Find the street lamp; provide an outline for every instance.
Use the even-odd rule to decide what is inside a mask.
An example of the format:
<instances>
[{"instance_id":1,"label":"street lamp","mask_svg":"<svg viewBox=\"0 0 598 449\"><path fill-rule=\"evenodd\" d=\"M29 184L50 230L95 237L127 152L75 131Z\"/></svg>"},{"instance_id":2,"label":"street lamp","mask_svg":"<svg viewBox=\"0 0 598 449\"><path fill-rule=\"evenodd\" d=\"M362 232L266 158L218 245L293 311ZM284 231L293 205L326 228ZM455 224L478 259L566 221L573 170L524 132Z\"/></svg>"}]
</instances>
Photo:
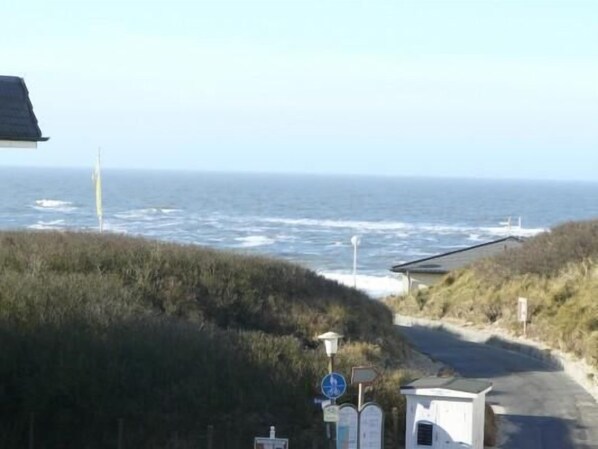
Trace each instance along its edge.
<instances>
[{"instance_id":1,"label":"street lamp","mask_svg":"<svg viewBox=\"0 0 598 449\"><path fill-rule=\"evenodd\" d=\"M360 243L360 239L359 236L355 235L351 237L351 242L352 244L354 249L353 266L353 272L354 288L356 288L356 284L357 262L357 247Z\"/></svg>"},{"instance_id":2,"label":"street lamp","mask_svg":"<svg viewBox=\"0 0 598 449\"><path fill-rule=\"evenodd\" d=\"M318 336L318 339L324 342L326 353L329 358L329 373L332 373L334 370L334 358L338 350L338 343L339 339L343 338L343 335L338 334L334 332L328 332Z\"/></svg>"},{"instance_id":3,"label":"street lamp","mask_svg":"<svg viewBox=\"0 0 598 449\"><path fill-rule=\"evenodd\" d=\"M318 339L324 342L326 353L329 359L328 370L330 374L334 372L334 358L338 350L338 341L344 336L330 331L318 336ZM326 423L327 427L327 432L329 440L329 449L336 449L336 425L331 425L331 423ZM335 405L336 401L333 397L330 404Z\"/></svg>"}]
</instances>

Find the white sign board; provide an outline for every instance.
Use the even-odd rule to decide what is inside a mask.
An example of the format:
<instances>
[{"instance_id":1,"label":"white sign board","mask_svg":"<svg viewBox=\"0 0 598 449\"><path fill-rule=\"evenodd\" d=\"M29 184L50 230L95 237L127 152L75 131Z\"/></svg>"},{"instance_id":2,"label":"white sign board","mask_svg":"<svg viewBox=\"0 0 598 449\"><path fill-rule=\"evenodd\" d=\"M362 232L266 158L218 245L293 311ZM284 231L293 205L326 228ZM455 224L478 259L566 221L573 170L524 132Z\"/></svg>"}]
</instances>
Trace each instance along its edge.
<instances>
[{"instance_id":1,"label":"white sign board","mask_svg":"<svg viewBox=\"0 0 598 449\"><path fill-rule=\"evenodd\" d=\"M333 405L329 405L325 407L324 407L323 411L324 417L324 422L338 422L339 420L339 406Z\"/></svg>"},{"instance_id":2,"label":"white sign board","mask_svg":"<svg viewBox=\"0 0 598 449\"><path fill-rule=\"evenodd\" d=\"M262 438L258 437L254 439L254 449L289 449L288 439L272 438Z\"/></svg>"},{"instance_id":3,"label":"white sign board","mask_svg":"<svg viewBox=\"0 0 598 449\"><path fill-rule=\"evenodd\" d=\"M524 322L524 323L528 321L528 302L527 298L519 297L518 300L518 319L520 322Z\"/></svg>"},{"instance_id":4,"label":"white sign board","mask_svg":"<svg viewBox=\"0 0 598 449\"><path fill-rule=\"evenodd\" d=\"M380 406L372 403L364 405L359 415L359 449L383 449L383 425L384 419L383 412Z\"/></svg>"},{"instance_id":5,"label":"white sign board","mask_svg":"<svg viewBox=\"0 0 598 449\"><path fill-rule=\"evenodd\" d=\"M336 449L357 449L357 439L359 435L357 431L359 423L359 415L354 405L348 404L344 404L340 406L340 410L338 416L338 423L336 429Z\"/></svg>"}]
</instances>

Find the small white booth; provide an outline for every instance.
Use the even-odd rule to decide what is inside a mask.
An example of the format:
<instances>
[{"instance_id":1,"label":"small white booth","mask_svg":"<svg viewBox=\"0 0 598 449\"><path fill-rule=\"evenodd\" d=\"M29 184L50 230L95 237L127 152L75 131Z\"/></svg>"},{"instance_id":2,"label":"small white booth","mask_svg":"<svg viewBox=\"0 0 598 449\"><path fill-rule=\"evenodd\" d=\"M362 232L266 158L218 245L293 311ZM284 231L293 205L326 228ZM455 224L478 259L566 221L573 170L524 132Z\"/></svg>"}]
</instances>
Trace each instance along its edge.
<instances>
[{"instance_id":1,"label":"small white booth","mask_svg":"<svg viewBox=\"0 0 598 449\"><path fill-rule=\"evenodd\" d=\"M426 448L443 449L483 449L484 435L485 396L492 388L492 383L481 380L449 377L445 378L437 377L430 377L417 380L401 387L401 393L406 396L407 402L406 431L406 449L422 449Z\"/></svg>"}]
</instances>

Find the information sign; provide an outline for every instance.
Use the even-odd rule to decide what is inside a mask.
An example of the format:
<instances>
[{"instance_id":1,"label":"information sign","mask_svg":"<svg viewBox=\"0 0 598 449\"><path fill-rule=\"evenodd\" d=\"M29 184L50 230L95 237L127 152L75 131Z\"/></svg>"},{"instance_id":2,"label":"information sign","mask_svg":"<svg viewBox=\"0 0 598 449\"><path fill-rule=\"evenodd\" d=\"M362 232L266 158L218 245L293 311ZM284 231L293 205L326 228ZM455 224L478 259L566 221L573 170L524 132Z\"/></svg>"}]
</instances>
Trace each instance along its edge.
<instances>
[{"instance_id":1,"label":"information sign","mask_svg":"<svg viewBox=\"0 0 598 449\"><path fill-rule=\"evenodd\" d=\"M337 424L337 449L358 449L358 410L351 404L344 404L340 406L339 415L339 420Z\"/></svg>"},{"instance_id":2,"label":"information sign","mask_svg":"<svg viewBox=\"0 0 598 449\"><path fill-rule=\"evenodd\" d=\"M341 374L333 372L325 376L322 381L321 386L322 393L328 398L333 399L339 398L345 393L347 385L345 379Z\"/></svg>"},{"instance_id":3,"label":"information sign","mask_svg":"<svg viewBox=\"0 0 598 449\"><path fill-rule=\"evenodd\" d=\"M339 421L339 406L333 405L329 405L323 408L323 412L324 422L335 422L335 423Z\"/></svg>"},{"instance_id":4,"label":"information sign","mask_svg":"<svg viewBox=\"0 0 598 449\"><path fill-rule=\"evenodd\" d=\"M289 449L288 439L274 438L262 438L258 437L254 439L254 449Z\"/></svg>"},{"instance_id":5,"label":"information sign","mask_svg":"<svg viewBox=\"0 0 598 449\"><path fill-rule=\"evenodd\" d=\"M384 420L382 408L373 402L368 404L364 405L359 415L359 449L383 449L383 424Z\"/></svg>"}]
</instances>

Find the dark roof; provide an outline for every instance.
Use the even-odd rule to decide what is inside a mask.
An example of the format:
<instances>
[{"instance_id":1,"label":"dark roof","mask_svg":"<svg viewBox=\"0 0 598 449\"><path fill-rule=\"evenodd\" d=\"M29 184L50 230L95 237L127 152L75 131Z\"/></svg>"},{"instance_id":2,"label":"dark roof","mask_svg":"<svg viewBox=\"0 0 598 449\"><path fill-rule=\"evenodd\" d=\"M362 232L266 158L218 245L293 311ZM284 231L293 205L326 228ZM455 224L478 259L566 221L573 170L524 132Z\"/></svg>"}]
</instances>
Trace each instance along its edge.
<instances>
[{"instance_id":1,"label":"dark roof","mask_svg":"<svg viewBox=\"0 0 598 449\"><path fill-rule=\"evenodd\" d=\"M463 267L472 263L477 260L496 255L510 248L517 248L522 244L523 240L517 237L510 236L501 239L429 257L393 266L390 271L401 273L414 273L445 274L449 272Z\"/></svg>"},{"instance_id":2,"label":"dark roof","mask_svg":"<svg viewBox=\"0 0 598 449\"><path fill-rule=\"evenodd\" d=\"M0 76L0 140L23 141L47 141L48 137L43 137L33 110L32 104L29 98L29 93L23 79L18 77L8 76Z\"/></svg>"},{"instance_id":3,"label":"dark roof","mask_svg":"<svg viewBox=\"0 0 598 449\"><path fill-rule=\"evenodd\" d=\"M487 390L487 389L492 387L492 383L484 380L462 378L448 377L429 377L427 378L422 378L401 387L401 390L416 389L445 389L455 391L477 394Z\"/></svg>"}]
</instances>

